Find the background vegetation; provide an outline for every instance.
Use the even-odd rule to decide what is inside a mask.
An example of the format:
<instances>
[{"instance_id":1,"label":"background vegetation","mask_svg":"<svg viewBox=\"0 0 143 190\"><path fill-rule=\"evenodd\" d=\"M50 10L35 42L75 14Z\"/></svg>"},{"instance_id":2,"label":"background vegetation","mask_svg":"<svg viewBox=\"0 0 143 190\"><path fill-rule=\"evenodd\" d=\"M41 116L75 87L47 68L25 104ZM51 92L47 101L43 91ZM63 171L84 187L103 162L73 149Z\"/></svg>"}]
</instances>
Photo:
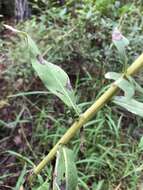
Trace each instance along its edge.
<instances>
[{"instance_id":1,"label":"background vegetation","mask_svg":"<svg viewBox=\"0 0 143 190\"><path fill-rule=\"evenodd\" d=\"M60 66L67 72L75 89L80 105L84 110L90 106L105 90L109 82L104 79L104 74L109 71L113 71L120 72L122 67L118 54L111 44L112 43L111 36L113 28L119 24L123 33L129 40L130 44L127 51L130 64L142 53L143 39L142 31L143 29L143 5L141 0L135 1L95 0L76 1L72 0L64 1L42 1L31 1L33 16L28 20L17 25L16 27L25 31L32 36L40 48L43 55L47 60ZM0 114L0 189L15 189L19 190L19 186L24 180L23 175L31 170L34 164L37 164L49 151L52 147L72 123L74 116L60 100L49 93L34 72L28 59L28 53L25 49L25 45L18 37L6 32L2 29L3 36L0 40L0 86L1 90L0 97L2 101L0 105L1 109ZM86 124L83 131L79 133L69 145L74 150L79 179L79 189L82 190L94 189L99 190L113 190L117 189L126 190L139 190L143 189L142 178L143 163L142 159L143 143L143 122L141 118L130 113L110 103L103 108L94 118L94 119ZM52 180L51 172L53 172L54 160L51 165L48 165L36 181L32 187L26 182L25 189L47 189L47 186ZM135 77L141 85L143 81L142 76L142 72ZM21 174L21 179L17 180Z\"/></svg>"}]
</instances>

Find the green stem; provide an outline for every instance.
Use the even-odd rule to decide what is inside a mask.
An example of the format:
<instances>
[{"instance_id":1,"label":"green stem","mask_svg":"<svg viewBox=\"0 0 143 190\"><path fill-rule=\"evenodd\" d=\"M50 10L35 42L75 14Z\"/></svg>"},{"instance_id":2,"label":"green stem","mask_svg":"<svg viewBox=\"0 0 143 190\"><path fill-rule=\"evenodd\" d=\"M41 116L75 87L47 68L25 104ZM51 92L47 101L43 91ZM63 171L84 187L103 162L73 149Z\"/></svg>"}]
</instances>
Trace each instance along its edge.
<instances>
[{"instance_id":1,"label":"green stem","mask_svg":"<svg viewBox=\"0 0 143 190\"><path fill-rule=\"evenodd\" d=\"M117 93L119 89L116 85L112 84L110 88L90 107L80 116L78 120L73 123L72 125L51 150L47 156L40 162L38 166L35 167L33 171L36 175L40 173L47 163L53 159L57 151L60 144L67 144L75 135L83 125L89 121L107 102ZM129 76L133 75L137 72L140 71L141 67L143 67L143 54L141 54L138 58L127 70L126 74Z\"/></svg>"}]
</instances>

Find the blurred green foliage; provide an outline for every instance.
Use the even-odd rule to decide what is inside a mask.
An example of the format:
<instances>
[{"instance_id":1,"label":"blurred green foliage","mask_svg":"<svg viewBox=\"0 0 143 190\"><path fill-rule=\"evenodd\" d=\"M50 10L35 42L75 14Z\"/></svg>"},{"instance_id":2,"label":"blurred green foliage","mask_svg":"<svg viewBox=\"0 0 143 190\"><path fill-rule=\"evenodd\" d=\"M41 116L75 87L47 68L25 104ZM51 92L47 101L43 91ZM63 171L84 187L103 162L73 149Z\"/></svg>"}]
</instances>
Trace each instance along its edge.
<instances>
[{"instance_id":1,"label":"blurred green foliage","mask_svg":"<svg viewBox=\"0 0 143 190\"><path fill-rule=\"evenodd\" d=\"M122 66L119 55L116 50L112 45L111 38L112 31L115 26L119 26L125 36L129 39L130 43L127 49L127 53L130 65L142 52L143 40L142 29L143 31L143 18L142 20L143 6L142 1L108 0L76 0L78 1L70 0L64 1L30 0L33 10L33 14L32 18L24 23L18 23L17 28L26 31L37 43L45 59L62 67L66 70L77 91L80 103L84 111L106 89L107 82L104 78L104 74L108 71L121 71ZM106 106L97 115L94 119L87 124L84 130L84 135L80 134L84 141L83 146L81 140L75 138L71 143L77 158L77 163L80 188L86 190L91 189L114 190L119 184L123 190L134 190L141 186L142 182L142 149L140 148L143 124L141 119L132 115L127 112L123 112L115 106L110 107ZM36 94L27 96L23 94L14 101L14 105L22 109L26 107L31 116L28 120L33 127L33 132L31 140L31 146L39 159L45 155L67 129L73 119L69 113L57 100L53 100L49 94L47 96ZM8 65L7 70L4 71L3 75L9 83L10 93L14 94L29 91L45 90L34 74L29 60L28 63L28 53L25 49L25 43L20 41L18 37L12 37L10 41L6 41L0 40L1 45L0 48L1 54L5 54L8 59L4 57L3 64ZM50 181L49 177L51 173L52 169L47 167L42 179L37 181L36 189L38 184L42 186L46 177ZM23 79L23 89L16 89L16 84L19 79ZM30 151L23 151L22 154L35 161ZM142 75L135 76L141 84L143 82ZM15 110L14 114L17 120L19 112Z\"/></svg>"}]
</instances>

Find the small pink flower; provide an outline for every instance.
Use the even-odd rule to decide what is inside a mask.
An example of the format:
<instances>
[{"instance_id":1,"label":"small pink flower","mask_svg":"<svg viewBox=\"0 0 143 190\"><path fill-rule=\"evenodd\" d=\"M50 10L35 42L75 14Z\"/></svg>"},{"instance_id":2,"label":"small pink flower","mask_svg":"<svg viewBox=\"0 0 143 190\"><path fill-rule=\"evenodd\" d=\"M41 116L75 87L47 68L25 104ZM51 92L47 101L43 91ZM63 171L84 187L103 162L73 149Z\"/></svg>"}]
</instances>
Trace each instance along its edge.
<instances>
[{"instance_id":1,"label":"small pink flower","mask_svg":"<svg viewBox=\"0 0 143 190\"><path fill-rule=\"evenodd\" d=\"M121 33L118 29L119 28L115 28L113 31L112 36L112 40L115 41L119 41L123 39L123 35Z\"/></svg>"}]
</instances>

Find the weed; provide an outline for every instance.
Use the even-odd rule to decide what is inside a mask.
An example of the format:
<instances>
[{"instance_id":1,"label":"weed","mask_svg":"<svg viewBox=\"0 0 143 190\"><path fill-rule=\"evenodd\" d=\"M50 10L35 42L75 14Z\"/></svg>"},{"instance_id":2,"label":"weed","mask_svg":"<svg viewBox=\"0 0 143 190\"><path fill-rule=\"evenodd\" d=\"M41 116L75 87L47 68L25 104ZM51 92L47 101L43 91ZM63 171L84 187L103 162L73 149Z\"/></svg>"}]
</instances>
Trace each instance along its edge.
<instances>
[{"instance_id":1,"label":"weed","mask_svg":"<svg viewBox=\"0 0 143 190\"><path fill-rule=\"evenodd\" d=\"M80 3L75 5L74 1L69 1L66 6L53 5L44 12L44 7L40 10L42 14L38 18L33 18L18 27L31 35L37 43L45 59L62 67L67 71L73 86L76 86L76 94L78 94L79 104L83 111L87 109L107 88L108 81L102 78L107 71L121 71L121 62L115 49L110 46L112 29L118 22L122 15L124 19L121 22L121 27L124 34L130 40L130 45L127 49L129 61L129 65L142 52L142 17L140 13L142 12L142 7L139 1L134 3L127 2L125 6L122 1L120 3L114 2L108 4L103 7L102 1L99 1L97 8L86 0L82 7ZM2 55L7 55L10 65L2 75L5 80L7 76L9 85L2 85L7 87L7 94L2 94L2 99L8 95L12 97L9 100L10 106L3 108L1 114L1 139L2 150L8 149L19 153L21 157L11 152L7 153L7 161L2 162L8 167L1 166L5 174L0 177L1 188L5 188L5 181L11 181L13 174L17 173L16 180L24 170L25 161L27 163L26 171L29 172L33 167L27 160L37 163L43 158L67 130L73 119L67 108L62 106L61 102L57 98L53 98L51 94L43 94L46 90L36 76L33 78L33 71L28 61L28 53L24 49L24 44L18 43L19 39L15 37L11 40L16 43L3 42ZM142 119L118 108L111 103L98 112L92 121L88 122L84 128L83 134L78 134L68 146L73 149L76 159L76 163L78 170L79 182L79 189L126 189L134 190L142 186L142 150L141 146L142 126ZM52 165L48 165L44 170L42 174L35 182L33 189L44 188L52 181ZM10 129L6 125L14 122L14 128ZM8 166L10 161L9 159L13 159L14 167ZM140 73L136 78L138 81L142 81L142 77ZM28 146L29 143L36 156L36 159ZM23 80L21 88L19 84L15 85L21 79ZM142 102L142 95L138 98L138 94L134 95ZM28 144L22 131L21 124L24 130ZM10 186L17 186L13 181ZM14 143L19 138L21 142ZM19 177L18 182L23 183ZM81 137L82 141L76 137ZM75 74L75 69L78 74Z\"/></svg>"}]
</instances>

